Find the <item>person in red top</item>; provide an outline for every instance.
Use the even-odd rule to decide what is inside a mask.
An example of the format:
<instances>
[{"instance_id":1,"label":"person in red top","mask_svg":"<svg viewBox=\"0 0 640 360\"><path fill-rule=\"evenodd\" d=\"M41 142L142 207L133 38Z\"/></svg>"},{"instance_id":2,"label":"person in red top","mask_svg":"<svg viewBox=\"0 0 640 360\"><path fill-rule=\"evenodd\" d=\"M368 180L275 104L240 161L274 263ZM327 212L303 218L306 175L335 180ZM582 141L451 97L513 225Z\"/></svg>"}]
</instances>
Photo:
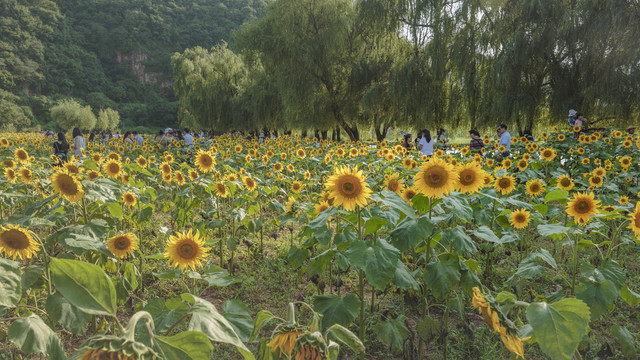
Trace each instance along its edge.
<instances>
[{"instance_id":1,"label":"person in red top","mask_svg":"<svg viewBox=\"0 0 640 360\"><path fill-rule=\"evenodd\" d=\"M472 153L478 153L482 154L484 147L484 143L477 129L472 129L468 131L471 138L471 139L469 147Z\"/></svg>"}]
</instances>

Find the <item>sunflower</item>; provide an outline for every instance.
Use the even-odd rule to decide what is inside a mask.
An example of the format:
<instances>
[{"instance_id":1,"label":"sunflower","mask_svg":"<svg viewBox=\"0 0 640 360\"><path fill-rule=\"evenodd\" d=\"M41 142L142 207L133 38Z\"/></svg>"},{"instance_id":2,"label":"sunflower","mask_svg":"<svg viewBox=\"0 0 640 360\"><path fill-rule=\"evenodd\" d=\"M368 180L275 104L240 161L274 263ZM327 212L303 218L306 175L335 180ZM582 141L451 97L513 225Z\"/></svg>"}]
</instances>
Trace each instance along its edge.
<instances>
[{"instance_id":1,"label":"sunflower","mask_svg":"<svg viewBox=\"0 0 640 360\"><path fill-rule=\"evenodd\" d=\"M322 200L317 204L315 205L314 210L315 214L318 215L330 207L329 203L326 201Z\"/></svg>"},{"instance_id":2,"label":"sunflower","mask_svg":"<svg viewBox=\"0 0 640 360\"><path fill-rule=\"evenodd\" d=\"M214 168L215 163L215 158L209 153L204 151L200 151L196 157L195 162L201 172L206 173L211 172Z\"/></svg>"},{"instance_id":3,"label":"sunflower","mask_svg":"<svg viewBox=\"0 0 640 360\"><path fill-rule=\"evenodd\" d=\"M367 201L371 194L368 184L365 181L366 177L362 175L362 171L358 171L357 167L351 169L345 165L341 168L337 168L334 173L327 180L324 187L330 192L336 206L342 205L347 210L354 210L357 204L362 207L366 206Z\"/></svg>"},{"instance_id":4,"label":"sunflower","mask_svg":"<svg viewBox=\"0 0 640 360\"><path fill-rule=\"evenodd\" d=\"M415 190L429 197L441 197L448 194L455 189L458 181L458 175L452 165L441 159L436 157L433 157L424 164L414 178L414 184Z\"/></svg>"},{"instance_id":5,"label":"sunflower","mask_svg":"<svg viewBox=\"0 0 640 360\"><path fill-rule=\"evenodd\" d=\"M405 188L403 192L401 193L401 197L407 201L407 202L411 202L411 199L418 193L415 189L411 188Z\"/></svg>"},{"instance_id":6,"label":"sunflower","mask_svg":"<svg viewBox=\"0 0 640 360\"><path fill-rule=\"evenodd\" d=\"M517 229L522 229L528 226L530 222L530 212L524 209L519 209L517 210L512 212L509 220L513 227Z\"/></svg>"},{"instance_id":7,"label":"sunflower","mask_svg":"<svg viewBox=\"0 0 640 360\"><path fill-rule=\"evenodd\" d=\"M0 253L3 253L14 259L18 258L22 260L29 259L36 254L40 247L39 243L33 239L31 231L19 225L8 225L5 227L0 227Z\"/></svg>"},{"instance_id":8,"label":"sunflower","mask_svg":"<svg viewBox=\"0 0 640 360\"><path fill-rule=\"evenodd\" d=\"M91 170L87 172L87 177L91 180L93 180L99 177L100 175L100 173L96 171L92 170Z\"/></svg>"},{"instance_id":9,"label":"sunflower","mask_svg":"<svg viewBox=\"0 0 640 360\"><path fill-rule=\"evenodd\" d=\"M588 165L590 163L590 159L588 158L583 158L581 161L582 164L584 165Z\"/></svg>"},{"instance_id":10,"label":"sunflower","mask_svg":"<svg viewBox=\"0 0 640 360\"><path fill-rule=\"evenodd\" d=\"M225 198L228 196L228 189L226 185L224 183L220 182L216 182L214 185L214 189L218 197Z\"/></svg>"},{"instance_id":11,"label":"sunflower","mask_svg":"<svg viewBox=\"0 0 640 360\"><path fill-rule=\"evenodd\" d=\"M28 163L30 159L28 152L24 149L24 148L20 147L15 149L14 154L14 159L19 163Z\"/></svg>"},{"instance_id":12,"label":"sunflower","mask_svg":"<svg viewBox=\"0 0 640 360\"><path fill-rule=\"evenodd\" d=\"M243 178L243 184L245 188L249 191L254 191L257 187L257 185L254 179L248 176L247 176Z\"/></svg>"},{"instance_id":13,"label":"sunflower","mask_svg":"<svg viewBox=\"0 0 640 360\"><path fill-rule=\"evenodd\" d=\"M523 171L527 169L529 165L527 160L523 158L524 159L520 159L517 163L517 166L520 171Z\"/></svg>"},{"instance_id":14,"label":"sunflower","mask_svg":"<svg viewBox=\"0 0 640 360\"><path fill-rule=\"evenodd\" d=\"M107 242L108 246L108 250L117 257L121 259L127 258L129 256L136 250L138 249L138 242L136 237L131 233L127 233L125 234L117 235L108 239Z\"/></svg>"},{"instance_id":15,"label":"sunflower","mask_svg":"<svg viewBox=\"0 0 640 360\"><path fill-rule=\"evenodd\" d=\"M131 192L126 192L122 195L122 199L125 205L129 207L135 206L137 202L137 199L135 195Z\"/></svg>"},{"instance_id":16,"label":"sunflower","mask_svg":"<svg viewBox=\"0 0 640 360\"><path fill-rule=\"evenodd\" d=\"M270 348L272 352L279 350L279 354L285 353L290 357L296 341L296 339L305 332L294 329L290 329L293 331L285 331L281 332L274 337L267 345Z\"/></svg>"},{"instance_id":17,"label":"sunflower","mask_svg":"<svg viewBox=\"0 0 640 360\"><path fill-rule=\"evenodd\" d=\"M168 162L162 162L160 165L160 169L163 174L164 175L171 174L172 171L171 166Z\"/></svg>"},{"instance_id":18,"label":"sunflower","mask_svg":"<svg viewBox=\"0 0 640 360\"><path fill-rule=\"evenodd\" d=\"M568 203L566 211L569 216L574 216L575 222L581 225L585 225L589 221L591 216L599 213L600 201L595 199L593 193L588 193L578 193L574 194L572 199Z\"/></svg>"},{"instance_id":19,"label":"sunflower","mask_svg":"<svg viewBox=\"0 0 640 360\"><path fill-rule=\"evenodd\" d=\"M184 174L180 171L176 171L174 174L174 181L180 186L184 185L186 181Z\"/></svg>"},{"instance_id":20,"label":"sunflower","mask_svg":"<svg viewBox=\"0 0 640 360\"><path fill-rule=\"evenodd\" d=\"M624 204L628 204L629 202L629 197L627 196L620 196L619 200L619 204L624 205Z\"/></svg>"},{"instance_id":21,"label":"sunflower","mask_svg":"<svg viewBox=\"0 0 640 360\"><path fill-rule=\"evenodd\" d=\"M392 174L386 180L384 186L384 190L388 190L398 193L396 194L400 194L404 191L404 186L401 181L398 180L399 174Z\"/></svg>"},{"instance_id":22,"label":"sunflower","mask_svg":"<svg viewBox=\"0 0 640 360\"><path fill-rule=\"evenodd\" d=\"M177 267L184 271L188 268L191 268L194 272L197 266L198 268L208 255L210 249L204 246L204 239L200 238L199 231L196 231L195 236L192 232L191 228L188 233L179 233L175 236L171 235L164 256L171 262L173 266Z\"/></svg>"},{"instance_id":23,"label":"sunflower","mask_svg":"<svg viewBox=\"0 0 640 360\"><path fill-rule=\"evenodd\" d=\"M73 163L67 162L68 163L64 164L64 168L66 168L70 174L78 174L82 171L81 170L77 165Z\"/></svg>"},{"instance_id":24,"label":"sunflower","mask_svg":"<svg viewBox=\"0 0 640 360\"><path fill-rule=\"evenodd\" d=\"M108 159L103 166L104 171L107 176L111 178L118 178L122 171L122 166L121 162L117 161L118 160Z\"/></svg>"},{"instance_id":25,"label":"sunflower","mask_svg":"<svg viewBox=\"0 0 640 360\"><path fill-rule=\"evenodd\" d=\"M541 159L542 159L546 161L551 161L556 157L557 153L554 149L548 148L546 148L541 150L540 155Z\"/></svg>"},{"instance_id":26,"label":"sunflower","mask_svg":"<svg viewBox=\"0 0 640 360\"><path fill-rule=\"evenodd\" d=\"M145 169L148 165L148 161L141 155L140 154L136 160L136 163L140 168Z\"/></svg>"},{"instance_id":27,"label":"sunflower","mask_svg":"<svg viewBox=\"0 0 640 360\"><path fill-rule=\"evenodd\" d=\"M283 170L283 166L280 162L276 162L273 166L273 171L277 173L281 172Z\"/></svg>"},{"instance_id":28,"label":"sunflower","mask_svg":"<svg viewBox=\"0 0 640 360\"><path fill-rule=\"evenodd\" d=\"M631 160L633 159L629 156L624 156L619 159L619 161L622 167L629 167L631 164Z\"/></svg>"},{"instance_id":29,"label":"sunflower","mask_svg":"<svg viewBox=\"0 0 640 360\"><path fill-rule=\"evenodd\" d=\"M503 175L495 180L494 185L497 191L498 191L504 195L506 195L512 192L515 188L515 179L513 176L507 175Z\"/></svg>"},{"instance_id":30,"label":"sunflower","mask_svg":"<svg viewBox=\"0 0 640 360\"><path fill-rule=\"evenodd\" d=\"M188 176L193 182L196 179L200 176L198 172L195 170L189 170L188 172Z\"/></svg>"},{"instance_id":31,"label":"sunflower","mask_svg":"<svg viewBox=\"0 0 640 360\"><path fill-rule=\"evenodd\" d=\"M627 228L631 229L638 238L640 239L640 202L639 202L637 203L636 204L635 211L629 215L629 218L630 224Z\"/></svg>"},{"instance_id":32,"label":"sunflower","mask_svg":"<svg viewBox=\"0 0 640 360\"><path fill-rule=\"evenodd\" d=\"M567 174L560 176L557 180L557 187L568 191L572 189L574 186L574 182Z\"/></svg>"},{"instance_id":33,"label":"sunflower","mask_svg":"<svg viewBox=\"0 0 640 360\"><path fill-rule=\"evenodd\" d=\"M33 182L33 175L31 170L25 167L18 169L18 174L20 178L25 184L29 184Z\"/></svg>"},{"instance_id":34,"label":"sunflower","mask_svg":"<svg viewBox=\"0 0 640 360\"><path fill-rule=\"evenodd\" d=\"M600 166L600 167L597 168L593 170L593 174L597 176L604 177L606 173L606 169ZM596 163L596 161L593 162L598 165L599 161ZM598 160L600 160L599 159L595 159Z\"/></svg>"},{"instance_id":35,"label":"sunflower","mask_svg":"<svg viewBox=\"0 0 640 360\"><path fill-rule=\"evenodd\" d=\"M466 193L472 194L481 189L484 185L485 171L475 162L465 164L461 165L454 170L457 174L457 180L456 189L461 192Z\"/></svg>"},{"instance_id":36,"label":"sunflower","mask_svg":"<svg viewBox=\"0 0 640 360\"><path fill-rule=\"evenodd\" d=\"M591 185L595 187L599 187L603 185L603 178L599 176L595 175L591 176L589 179L590 186Z\"/></svg>"},{"instance_id":37,"label":"sunflower","mask_svg":"<svg viewBox=\"0 0 640 360\"><path fill-rule=\"evenodd\" d=\"M286 167L287 171L290 172L294 172L295 170L295 168L292 164L288 164Z\"/></svg>"},{"instance_id":38,"label":"sunflower","mask_svg":"<svg viewBox=\"0 0 640 360\"><path fill-rule=\"evenodd\" d=\"M288 196L288 200L285 205L286 211L286 213L292 213L293 211L293 206L295 202L295 198L290 196L289 198Z\"/></svg>"},{"instance_id":39,"label":"sunflower","mask_svg":"<svg viewBox=\"0 0 640 360\"><path fill-rule=\"evenodd\" d=\"M304 185L298 181L294 181L291 185L291 191L296 194L301 192L301 191L304 187Z\"/></svg>"},{"instance_id":40,"label":"sunflower","mask_svg":"<svg viewBox=\"0 0 640 360\"><path fill-rule=\"evenodd\" d=\"M16 163L12 160L6 160L2 161L3 168L12 168L12 169L16 167Z\"/></svg>"},{"instance_id":41,"label":"sunflower","mask_svg":"<svg viewBox=\"0 0 640 360\"><path fill-rule=\"evenodd\" d=\"M305 159L306 157L306 153L304 149L298 149L296 152L297 157L301 159Z\"/></svg>"},{"instance_id":42,"label":"sunflower","mask_svg":"<svg viewBox=\"0 0 640 360\"><path fill-rule=\"evenodd\" d=\"M526 184L526 192L531 198L536 197L540 195L545 190L543 182L537 179L530 179Z\"/></svg>"},{"instance_id":43,"label":"sunflower","mask_svg":"<svg viewBox=\"0 0 640 360\"><path fill-rule=\"evenodd\" d=\"M172 163L175 159L173 155L171 154L166 154L165 157L165 161L168 163Z\"/></svg>"},{"instance_id":44,"label":"sunflower","mask_svg":"<svg viewBox=\"0 0 640 360\"><path fill-rule=\"evenodd\" d=\"M84 197L84 192L81 183L72 175L67 172L67 171L63 169L58 171L51 175L51 183L55 192L59 194L63 197L71 202L74 202Z\"/></svg>"},{"instance_id":45,"label":"sunflower","mask_svg":"<svg viewBox=\"0 0 640 360\"><path fill-rule=\"evenodd\" d=\"M4 169L4 175L6 179L10 182L14 182L16 180L17 176L15 170L12 168L8 168L8 167Z\"/></svg>"}]
</instances>

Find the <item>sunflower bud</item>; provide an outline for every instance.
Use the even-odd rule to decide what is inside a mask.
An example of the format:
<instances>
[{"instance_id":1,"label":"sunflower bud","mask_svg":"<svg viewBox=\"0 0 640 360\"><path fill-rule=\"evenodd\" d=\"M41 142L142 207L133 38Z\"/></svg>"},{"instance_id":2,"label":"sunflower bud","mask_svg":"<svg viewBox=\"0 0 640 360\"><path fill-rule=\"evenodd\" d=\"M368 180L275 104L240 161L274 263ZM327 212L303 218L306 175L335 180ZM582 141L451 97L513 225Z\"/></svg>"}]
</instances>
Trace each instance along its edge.
<instances>
[{"instance_id":1,"label":"sunflower bud","mask_svg":"<svg viewBox=\"0 0 640 360\"><path fill-rule=\"evenodd\" d=\"M148 360L159 359L158 355L150 348L142 343L132 340L116 336L107 335L93 337L82 349L78 349L83 352L79 360Z\"/></svg>"},{"instance_id":2,"label":"sunflower bud","mask_svg":"<svg viewBox=\"0 0 640 360\"><path fill-rule=\"evenodd\" d=\"M319 332L308 333L308 332L299 336L296 341L293 353L293 359L298 360L321 360L326 358L327 350L327 346L322 336Z\"/></svg>"}]
</instances>

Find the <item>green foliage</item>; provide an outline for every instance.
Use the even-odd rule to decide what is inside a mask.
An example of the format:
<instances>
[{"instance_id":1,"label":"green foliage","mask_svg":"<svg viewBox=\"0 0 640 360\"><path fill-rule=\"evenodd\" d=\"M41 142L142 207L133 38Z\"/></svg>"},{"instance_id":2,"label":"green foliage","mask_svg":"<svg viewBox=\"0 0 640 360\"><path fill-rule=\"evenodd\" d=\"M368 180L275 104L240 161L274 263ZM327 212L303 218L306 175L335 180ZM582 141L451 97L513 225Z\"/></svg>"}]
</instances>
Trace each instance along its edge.
<instances>
[{"instance_id":1,"label":"green foliage","mask_svg":"<svg viewBox=\"0 0 640 360\"><path fill-rule=\"evenodd\" d=\"M29 107L20 105L21 102L19 97L7 91L0 89L0 118L2 121L0 124L0 132L22 131L27 127L31 125L31 119L33 115Z\"/></svg>"},{"instance_id":2,"label":"green foliage","mask_svg":"<svg viewBox=\"0 0 640 360\"><path fill-rule=\"evenodd\" d=\"M97 120L96 116L93 113L89 105L85 106L81 105L73 99L65 100L56 105L51 108L51 118L63 129L71 129L75 127L91 130L96 126Z\"/></svg>"},{"instance_id":3,"label":"green foliage","mask_svg":"<svg viewBox=\"0 0 640 360\"><path fill-rule=\"evenodd\" d=\"M115 130L118 126L120 122L120 116L117 110L110 109L101 109L98 116L97 121L96 128L103 130Z\"/></svg>"}]
</instances>

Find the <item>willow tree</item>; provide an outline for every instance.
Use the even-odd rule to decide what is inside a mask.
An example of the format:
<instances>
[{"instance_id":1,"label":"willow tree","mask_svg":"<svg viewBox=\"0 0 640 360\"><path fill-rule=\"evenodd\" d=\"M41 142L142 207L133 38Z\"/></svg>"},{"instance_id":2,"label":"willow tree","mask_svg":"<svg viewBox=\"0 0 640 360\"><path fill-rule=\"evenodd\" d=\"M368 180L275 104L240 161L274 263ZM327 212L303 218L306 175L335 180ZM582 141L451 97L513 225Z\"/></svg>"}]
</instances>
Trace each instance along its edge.
<instances>
[{"instance_id":1,"label":"willow tree","mask_svg":"<svg viewBox=\"0 0 640 360\"><path fill-rule=\"evenodd\" d=\"M358 29L354 26L356 14L353 0L278 0L268 4L264 16L242 26L237 35L238 43L245 49L259 52L262 63L272 74L282 102L284 118L304 129L311 128L325 130L340 126L352 140L358 140L360 136L358 128L359 117L351 115L349 109L357 100L349 90L347 82L362 46L362 41Z\"/></svg>"},{"instance_id":2,"label":"willow tree","mask_svg":"<svg viewBox=\"0 0 640 360\"><path fill-rule=\"evenodd\" d=\"M239 129L238 124L234 123L235 117L235 109L234 102L246 85L249 71L241 56L236 54L226 47L226 43L213 47L210 52L200 46L173 55L172 64L175 76L174 83L174 91L180 102L180 119L194 119L197 124L204 128L211 130L221 130Z\"/></svg>"}]
</instances>

